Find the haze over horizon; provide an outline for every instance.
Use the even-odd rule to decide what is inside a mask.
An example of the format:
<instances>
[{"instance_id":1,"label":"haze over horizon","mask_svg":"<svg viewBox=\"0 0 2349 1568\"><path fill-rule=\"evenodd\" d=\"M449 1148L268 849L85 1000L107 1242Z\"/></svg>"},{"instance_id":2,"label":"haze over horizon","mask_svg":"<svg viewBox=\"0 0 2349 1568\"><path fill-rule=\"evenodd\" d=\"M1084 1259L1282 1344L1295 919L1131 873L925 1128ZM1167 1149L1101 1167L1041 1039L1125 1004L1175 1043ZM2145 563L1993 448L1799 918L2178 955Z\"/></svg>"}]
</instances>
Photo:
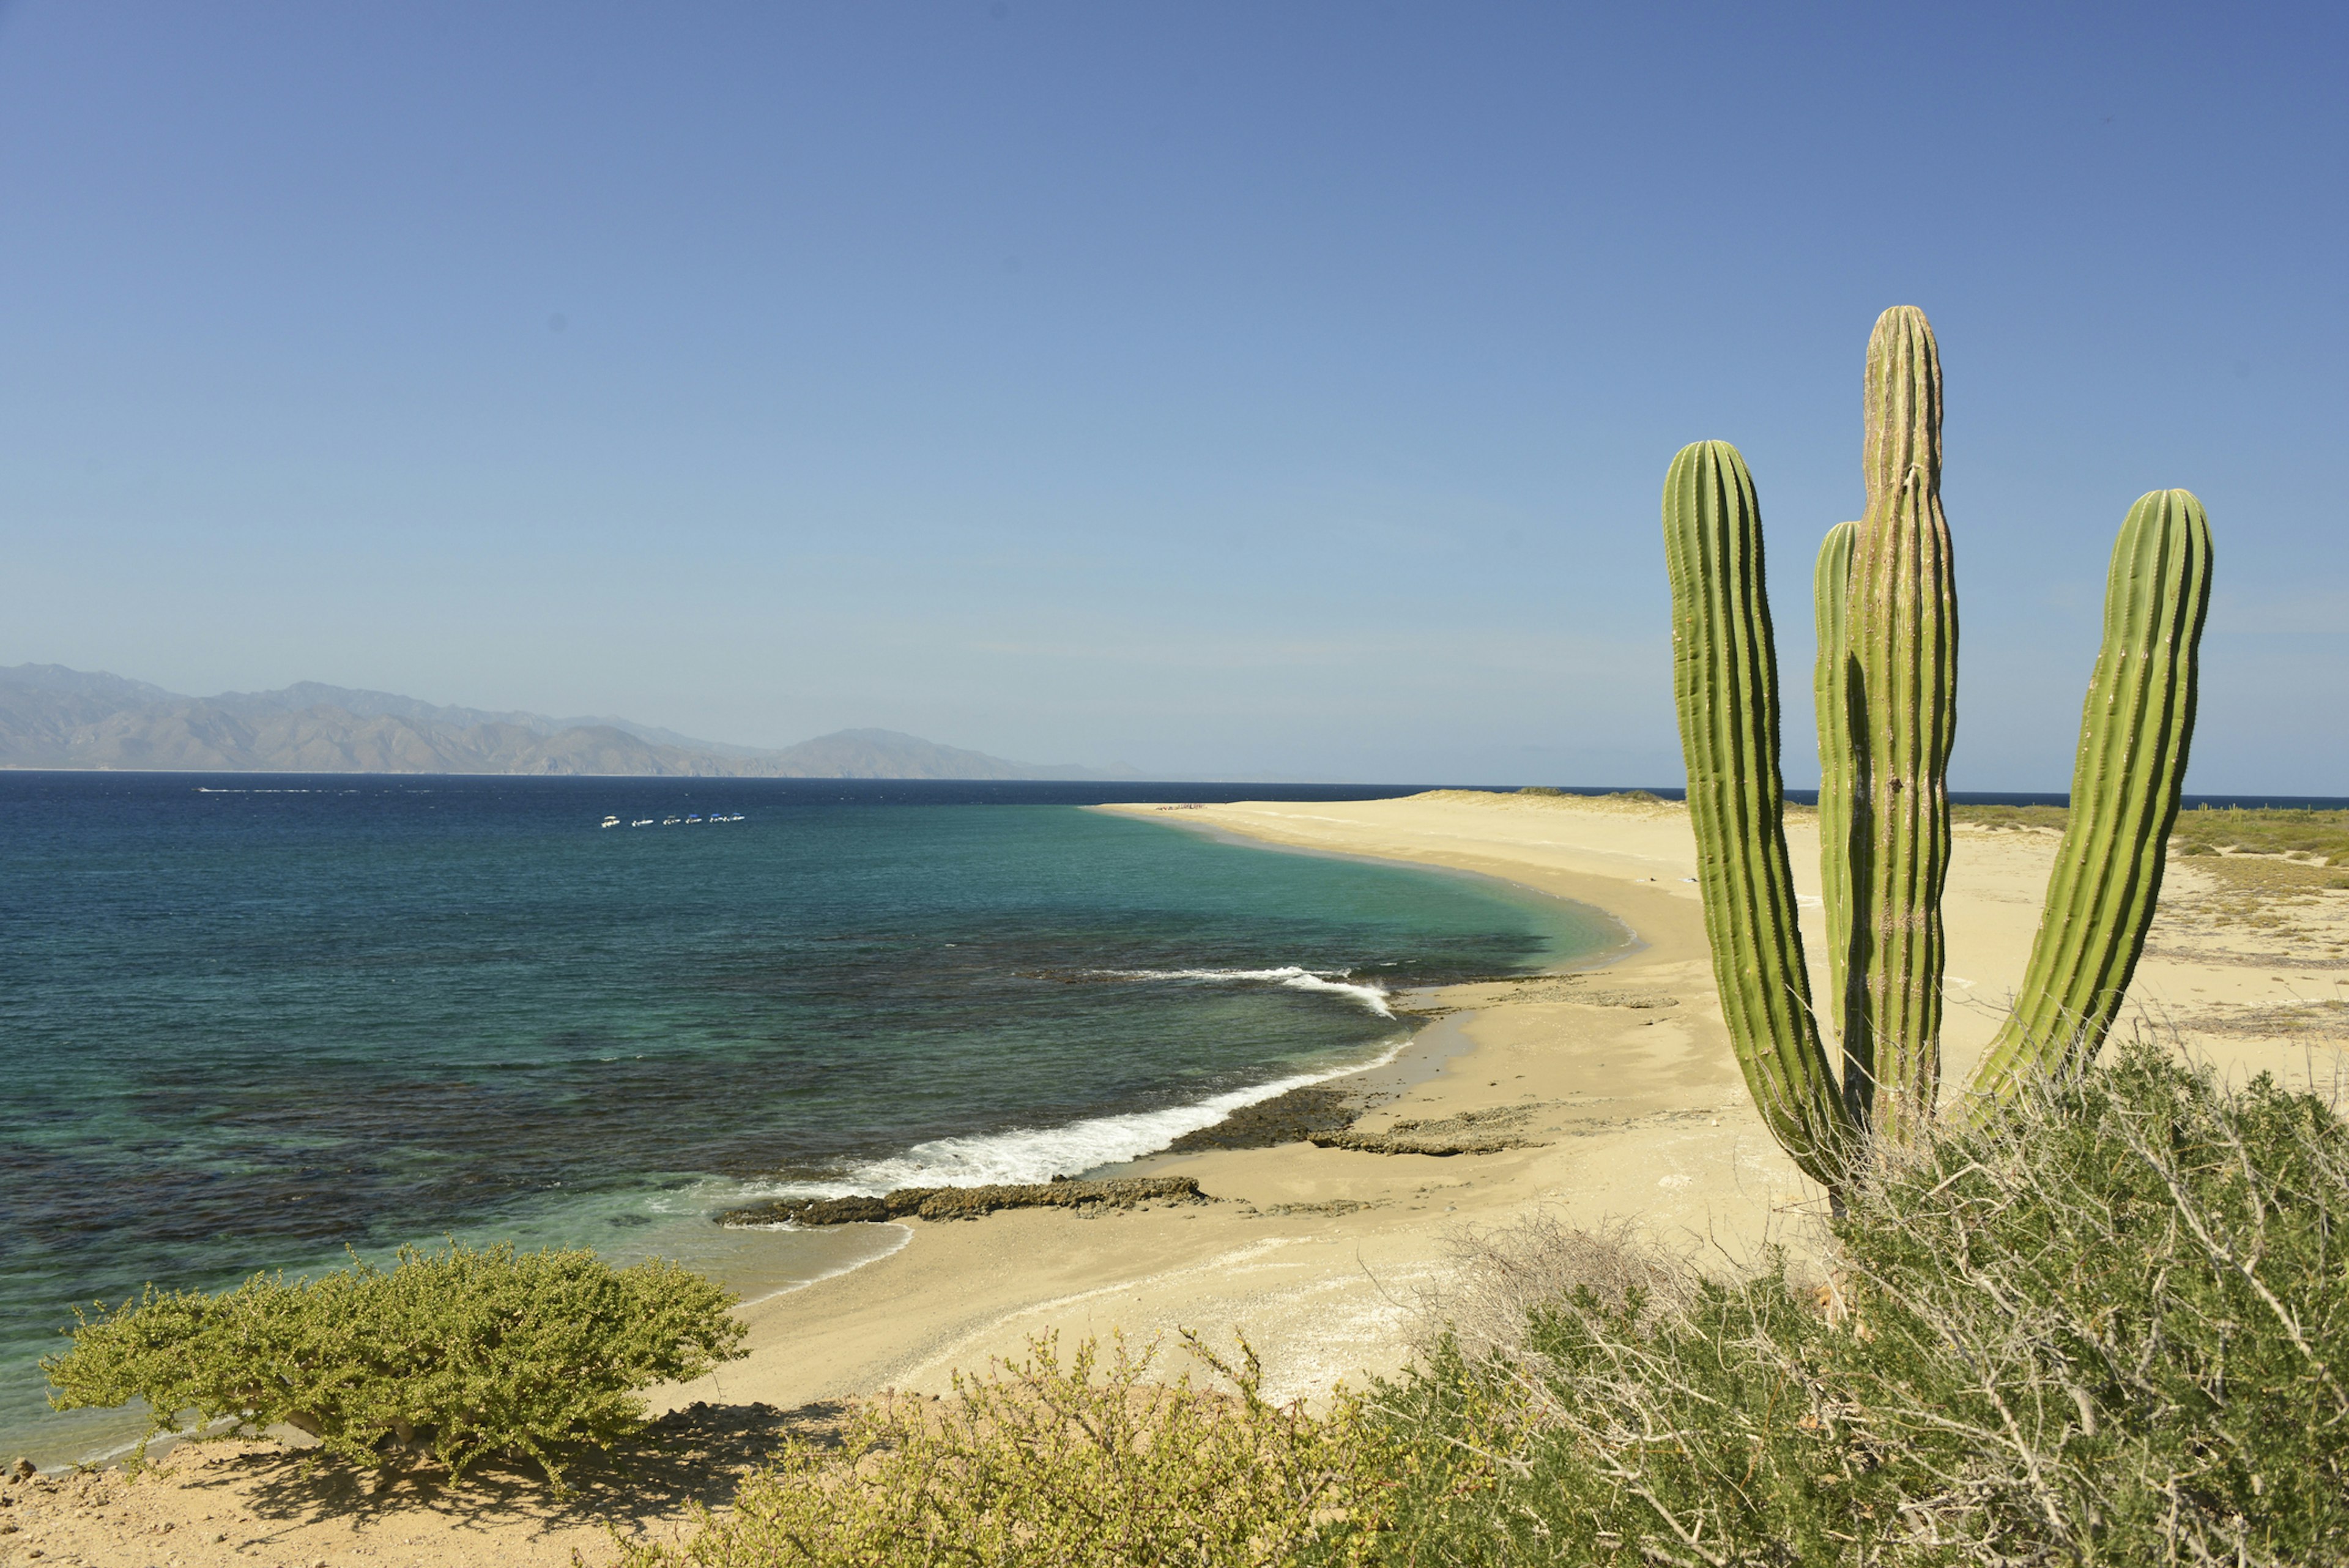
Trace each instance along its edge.
<instances>
[{"instance_id":1,"label":"haze over horizon","mask_svg":"<svg viewBox=\"0 0 2349 1568\"><path fill-rule=\"evenodd\" d=\"M1671 452L1691 439L1733 440L1754 468L1770 531L1789 784L1811 784L1808 571L1819 534L1858 506L1860 350L1881 307L1920 304L1939 329L1948 385L1947 477L1963 633L1955 790L2064 788L2113 531L2142 491L2182 484L2209 505L2219 559L2189 794L2349 794L2349 554L2330 483L2344 413L2344 115L2335 80L2349 31L2336 8L1653 9L997 5L692 8L67 5L0 4L0 660L107 670L181 691L262 691L311 680L488 710L605 715L770 749L853 726L894 729L1002 756L1127 762L1149 776L1582 784L1677 780L1656 495Z\"/></svg>"}]
</instances>

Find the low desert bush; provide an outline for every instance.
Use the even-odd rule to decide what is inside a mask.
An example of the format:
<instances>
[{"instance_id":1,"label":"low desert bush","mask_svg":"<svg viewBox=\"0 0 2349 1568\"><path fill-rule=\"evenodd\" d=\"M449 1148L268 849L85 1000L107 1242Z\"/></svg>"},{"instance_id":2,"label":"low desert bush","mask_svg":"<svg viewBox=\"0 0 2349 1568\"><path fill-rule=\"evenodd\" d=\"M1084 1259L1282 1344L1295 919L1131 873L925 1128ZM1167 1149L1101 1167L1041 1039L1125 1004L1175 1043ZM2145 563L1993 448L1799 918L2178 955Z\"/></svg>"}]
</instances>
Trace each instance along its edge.
<instances>
[{"instance_id":1,"label":"low desert bush","mask_svg":"<svg viewBox=\"0 0 2349 1568\"><path fill-rule=\"evenodd\" d=\"M744 1329L729 1310L735 1298L704 1277L665 1261L616 1269L585 1249L519 1253L510 1245L479 1250L454 1243L434 1253L407 1248L388 1271L357 1260L348 1268L294 1281L264 1273L224 1293L147 1290L141 1299L78 1316L70 1349L44 1362L57 1408L113 1407L143 1399L151 1416L148 1437L169 1431L241 1431L284 1423L313 1435L326 1453L364 1464L381 1463L399 1450L428 1447L457 1475L485 1454L527 1455L560 1491L559 1447L583 1443L606 1448L642 1427L646 1407L637 1391L660 1380L692 1380L737 1355Z\"/></svg>"},{"instance_id":2,"label":"low desert bush","mask_svg":"<svg viewBox=\"0 0 2349 1568\"><path fill-rule=\"evenodd\" d=\"M1947 1127L1910 1159L1889 1165L1837 1223L1832 1311L1775 1266L1731 1282L1683 1279L1673 1291L1578 1286L1532 1313L1522 1345L1477 1355L1449 1340L1415 1373L1374 1393L1374 1423L1394 1453L1382 1556L1412 1563L2338 1563L2349 1558L2349 1133L2327 1104L2261 1079L2231 1092L2169 1056L2144 1048L1981 1127Z\"/></svg>"},{"instance_id":3,"label":"low desert bush","mask_svg":"<svg viewBox=\"0 0 2349 1568\"><path fill-rule=\"evenodd\" d=\"M2202 806L2179 813L2170 841L2181 856L2210 856L2226 849L2247 855L2299 855L2335 867L2349 865L2349 811ZM2037 828L2061 832L2069 819L2064 806L1971 805L1960 803L1951 807L1953 823L1986 828Z\"/></svg>"},{"instance_id":4,"label":"low desert bush","mask_svg":"<svg viewBox=\"0 0 2349 1568\"><path fill-rule=\"evenodd\" d=\"M2337 866L2349 865L2349 811L2329 810L2214 808L2204 807L2180 812L2175 832L2176 838L2251 854L2301 854Z\"/></svg>"},{"instance_id":5,"label":"low desert bush","mask_svg":"<svg viewBox=\"0 0 2349 1568\"><path fill-rule=\"evenodd\" d=\"M794 1442L779 1464L747 1480L726 1513L705 1516L680 1545L622 1543L625 1568L890 1568L965 1563L974 1568L1128 1568L1149 1564L1225 1565L1361 1562L1372 1540L1386 1455L1342 1394L1325 1416L1265 1398L1257 1360L1243 1342L1236 1366L1186 1334L1192 1353L1220 1374L1229 1391L1148 1380L1153 1355L1115 1343L1104 1366L1096 1343L1085 1341L1063 1365L1052 1338L1032 1341L1027 1360L957 1380L947 1399L889 1396L859 1407L836 1449Z\"/></svg>"}]
</instances>

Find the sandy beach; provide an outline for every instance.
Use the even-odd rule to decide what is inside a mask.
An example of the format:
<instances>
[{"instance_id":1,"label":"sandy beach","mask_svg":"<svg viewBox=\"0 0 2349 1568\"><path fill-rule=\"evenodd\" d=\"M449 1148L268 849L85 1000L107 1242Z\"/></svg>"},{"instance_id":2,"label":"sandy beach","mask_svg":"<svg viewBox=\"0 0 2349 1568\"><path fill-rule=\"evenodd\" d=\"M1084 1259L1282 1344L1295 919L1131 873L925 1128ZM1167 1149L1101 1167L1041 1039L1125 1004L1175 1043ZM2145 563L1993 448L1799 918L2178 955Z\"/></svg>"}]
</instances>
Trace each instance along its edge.
<instances>
[{"instance_id":1,"label":"sandy beach","mask_svg":"<svg viewBox=\"0 0 2349 1568\"><path fill-rule=\"evenodd\" d=\"M606 1519L623 1532L678 1530L691 1500L723 1501L728 1431L774 1422L750 1406L820 1419L842 1401L886 1387L930 1393L1046 1334L1173 1340L1177 1328L1248 1336L1276 1394L1309 1397L1404 1365L1420 1304L1444 1286L1457 1236L1546 1210L1576 1225L1627 1219L1656 1241L1725 1268L1751 1258L1766 1240L1805 1247L1819 1198L1775 1147L1747 1102L1713 1000L1687 816L1678 805L1624 800L1441 792L1384 802L1102 807L1299 851L1363 856L1473 872L1607 910L1626 930L1620 948L1575 972L1449 987L1396 999L1426 1021L1401 1058L1350 1086L1381 1102L1356 1124L1357 1134L1481 1135L1494 1152L1440 1155L1291 1144L1157 1156L1106 1174L1192 1176L1212 1200L1113 1211L1015 1210L969 1221L901 1221L907 1243L878 1262L745 1308L751 1355L697 1385L663 1391L661 1404L709 1438L706 1475L587 1491L572 1506L549 1505L526 1486L440 1492L292 1478L286 1460L266 1444L181 1449L150 1479L97 1477L10 1486L0 1561L318 1563L368 1559L555 1564L611 1554ZM2250 885L2223 858L2175 861L2130 1012L2174 1024L2222 1071L2331 1084L2349 1023L2349 894L2315 877ZM2050 832L1960 828L1945 909L1950 937L1948 1073L1961 1077L1988 1038L2024 964L2055 839ZM1816 834L1799 818L1788 836L1818 959Z\"/></svg>"}]
</instances>

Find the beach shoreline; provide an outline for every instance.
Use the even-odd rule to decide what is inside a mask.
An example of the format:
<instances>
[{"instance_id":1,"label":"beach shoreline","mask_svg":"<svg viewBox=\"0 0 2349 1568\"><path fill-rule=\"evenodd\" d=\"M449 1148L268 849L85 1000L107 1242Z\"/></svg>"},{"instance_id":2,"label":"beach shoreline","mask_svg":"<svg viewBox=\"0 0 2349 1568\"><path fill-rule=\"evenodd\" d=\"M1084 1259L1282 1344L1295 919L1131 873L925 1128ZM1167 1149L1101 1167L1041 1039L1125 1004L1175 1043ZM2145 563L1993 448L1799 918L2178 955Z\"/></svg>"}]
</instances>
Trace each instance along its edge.
<instances>
[{"instance_id":1,"label":"beach shoreline","mask_svg":"<svg viewBox=\"0 0 2349 1568\"><path fill-rule=\"evenodd\" d=\"M1622 1222L1709 1269L1736 1269L1781 1242L1797 1271L1813 1253L1823 1201L1772 1141L1752 1107L1719 1021L1685 810L1669 803L1445 792L1377 801L1097 807L1282 847L1476 872L1609 911L1630 934L1622 948L1557 971L1435 988L1397 999L1427 1019L1387 1064L1327 1082L1372 1103L1352 1126L1372 1147L1277 1146L1166 1151L1089 1174L1190 1177L1211 1199L1113 1210L1017 1209L967 1220L893 1220L909 1240L884 1258L741 1307L750 1355L693 1385L658 1390L655 1408L691 1415L831 1411L885 1388L933 1396L1044 1335L1157 1344L1162 1375L1185 1370L1177 1331L1191 1328L1226 1346L1241 1333L1263 1359L1269 1395L1309 1398L1404 1368L1455 1266L1457 1240L1546 1214L1569 1226ZM2340 1058L2320 1033L2349 997L2349 894L2332 892L2245 923L2192 861L2175 861L2130 1013L2192 1026L2192 1048L2230 1077L2263 1071L2323 1087ZM1967 1072L2023 971L2054 846L2053 834L1961 829L1945 906L1950 937L1948 1077ZM515 1564L605 1561L612 1548L600 1522L547 1508L512 1488L493 1501L446 1496L371 1514L320 1506L277 1521L272 1539L311 1560L389 1528L417 1561L473 1561L490 1544ZM250 1446L175 1454L186 1479L125 1486L158 1518L253 1490L228 1471L285 1462ZM1823 951L1814 826L1795 816L1787 831L1814 965ZM146 1549L132 1536L92 1527L70 1551L88 1563L129 1563ZM649 1497L631 1508L624 1530L670 1533L683 1527L683 1507ZM1391 1152L1433 1130L1491 1147L1477 1153Z\"/></svg>"},{"instance_id":2,"label":"beach shoreline","mask_svg":"<svg viewBox=\"0 0 2349 1568\"><path fill-rule=\"evenodd\" d=\"M1623 943L1537 975L1433 988L1395 999L1428 1020L1391 1061L1322 1082L1371 1103L1355 1130L1516 1119L1522 1146L1485 1154L1379 1153L1293 1142L1266 1147L1161 1152L1086 1172L1092 1176L1189 1176L1215 1201L1109 1214L1021 1210L971 1222L913 1222L914 1241L881 1262L764 1303L752 1314L751 1360L719 1376L725 1389L787 1407L889 1388L942 1394L956 1373L1019 1355L1033 1335L1143 1337L1172 1344L1179 1329L1247 1332L1282 1397L1316 1397L1341 1380L1399 1371L1411 1353L1410 1296L1441 1291L1456 1231L1506 1226L1542 1210L1572 1225L1630 1220L1659 1243L1732 1268L1789 1243L1798 1264L1825 1207L1754 1115L1719 1020L1685 808L1661 801L1439 791L1370 803L1115 804L1092 808L1266 846L1470 872L1603 910L1625 929ZM2200 919L2192 863L2175 863L2164 916L2132 994L2139 1018L2175 1018L2188 1006L2233 1009L2251 1024L2196 1039L2197 1050L2231 1077L2264 1070L2321 1083L2329 1072L2293 1031L2260 1034L2256 1021L2290 999L2344 989L2333 959L2264 952L2256 936L2230 950L2184 936ZM2052 834L1963 832L1951 882L1948 1078L1961 1082L1995 1028L2004 993L2021 978L2054 842ZM1815 827L1799 817L1787 826L1814 966L1824 957ZM2334 898L2319 940L2349 938L2349 900Z\"/></svg>"},{"instance_id":3,"label":"beach shoreline","mask_svg":"<svg viewBox=\"0 0 2349 1568\"><path fill-rule=\"evenodd\" d=\"M1085 1173L1091 1176L1190 1176L1215 1201L1093 1216L1064 1210L1001 1211L976 1223L912 1221L914 1241L885 1260L750 1310L752 1357L676 1397L753 1397L785 1407L889 1388L939 1394L957 1371L1018 1355L1036 1334L1155 1338L1171 1345L1180 1328L1247 1333L1282 1397L1325 1394L1339 1379L1398 1371L1410 1354L1404 1298L1439 1287L1454 1228L1506 1224L1544 1205L1579 1223L1639 1212L1669 1245L1724 1247L1746 1256L1806 1201L1801 1179L1742 1106L1742 1084L1717 1034L1685 821L1678 807L1580 804L1579 846L1528 857L1454 830L1383 838L1363 833L1362 810L1397 807L1393 802L1188 807L1163 814L1151 803L1093 808L1268 846L1471 872L1604 910L1625 929L1624 940L1585 960L1528 976L1435 988L1395 999L1427 1018L1393 1060L1323 1082L1372 1104L1356 1129L1375 1136L1396 1124L1512 1125L1516 1147L1484 1154L1381 1153L1292 1142L1267 1147L1161 1152ZM1420 798L1408 809L1476 820L1510 797ZM1648 1142L1673 1150L1658 1188Z\"/></svg>"}]
</instances>

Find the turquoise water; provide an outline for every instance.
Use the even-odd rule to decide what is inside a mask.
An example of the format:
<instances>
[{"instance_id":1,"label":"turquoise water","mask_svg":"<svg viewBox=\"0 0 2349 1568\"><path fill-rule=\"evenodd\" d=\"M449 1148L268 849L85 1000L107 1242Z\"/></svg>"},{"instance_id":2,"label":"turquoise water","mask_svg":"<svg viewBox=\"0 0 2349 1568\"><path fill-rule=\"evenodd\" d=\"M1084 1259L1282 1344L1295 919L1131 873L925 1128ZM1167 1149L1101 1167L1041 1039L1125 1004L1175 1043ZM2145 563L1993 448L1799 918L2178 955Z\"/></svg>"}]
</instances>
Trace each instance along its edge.
<instances>
[{"instance_id":1,"label":"turquoise water","mask_svg":"<svg viewBox=\"0 0 2349 1568\"><path fill-rule=\"evenodd\" d=\"M685 1257L755 1296L854 1264L899 1233L721 1232L708 1215L759 1195L875 1190L910 1183L1040 1179L1144 1154L1240 1101L1376 1057L1404 1034L1383 1004L1390 989L1541 967L1604 947L1619 934L1599 913L1486 880L1231 845L1168 826L1083 811L1068 785L851 785L807 781L658 781L24 774L0 777L0 1448L57 1463L118 1438L122 1418L47 1414L36 1364L77 1302L123 1299L146 1283L216 1288L259 1268L309 1269L446 1234Z\"/></svg>"}]
</instances>

